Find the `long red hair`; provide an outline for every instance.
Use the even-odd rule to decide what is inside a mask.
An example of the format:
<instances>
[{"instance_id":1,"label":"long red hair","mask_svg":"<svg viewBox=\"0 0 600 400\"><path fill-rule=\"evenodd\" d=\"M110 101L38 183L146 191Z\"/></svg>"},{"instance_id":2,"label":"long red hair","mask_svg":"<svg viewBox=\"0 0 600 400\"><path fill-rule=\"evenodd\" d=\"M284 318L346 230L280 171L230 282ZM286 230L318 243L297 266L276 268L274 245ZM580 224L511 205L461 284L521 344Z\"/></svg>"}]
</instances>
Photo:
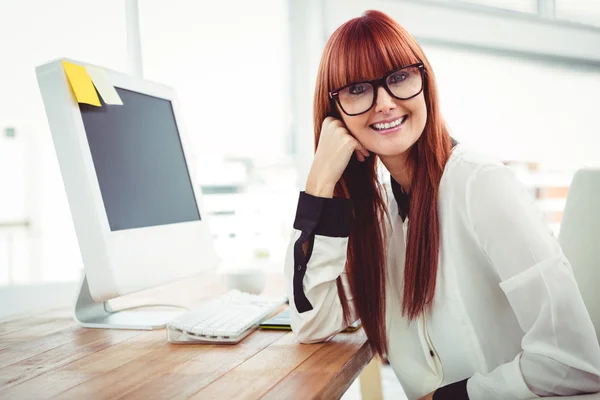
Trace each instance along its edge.
<instances>
[{"instance_id":1,"label":"long red hair","mask_svg":"<svg viewBox=\"0 0 600 400\"><path fill-rule=\"evenodd\" d=\"M431 308L435 290L439 248L438 190L443 171L451 150L451 140L439 111L437 91L433 71L420 46L408 32L386 14L376 11L367 11L362 16L346 22L333 33L325 46L319 68L314 98L315 151L318 144L322 122L328 116L341 117L336 107L329 99L328 92L351 82L376 78L395 68L420 62L424 64L426 72L424 92L427 109L427 121L422 135L409 151L408 161L411 177L409 219L402 305L402 314L412 321ZM335 196L351 198L353 202L353 216L347 254L347 269L350 290L366 333L374 352L384 356L387 352L385 289L387 239L385 235L385 220L387 213L385 193L377 175L379 159L374 155L361 164L353 157L335 188ZM345 319L349 323L348 297L338 277L337 285Z\"/></svg>"}]
</instances>

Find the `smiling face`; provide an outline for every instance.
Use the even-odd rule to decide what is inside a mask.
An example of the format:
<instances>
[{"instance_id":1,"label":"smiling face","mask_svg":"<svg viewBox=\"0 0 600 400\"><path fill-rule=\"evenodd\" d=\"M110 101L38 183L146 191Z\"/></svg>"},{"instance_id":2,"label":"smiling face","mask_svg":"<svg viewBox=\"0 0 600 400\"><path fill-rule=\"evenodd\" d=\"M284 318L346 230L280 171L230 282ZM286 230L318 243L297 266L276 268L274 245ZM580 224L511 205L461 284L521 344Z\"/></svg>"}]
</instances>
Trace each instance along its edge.
<instances>
[{"instance_id":1,"label":"smiling face","mask_svg":"<svg viewBox=\"0 0 600 400\"><path fill-rule=\"evenodd\" d=\"M399 100L389 94L382 85L377 90L376 102L367 112L354 116L347 116L337 103L338 110L347 128L358 141L371 152L381 156L393 156L402 154L412 147L423 133L427 119L427 108L423 91L416 96L406 100Z\"/></svg>"}]
</instances>

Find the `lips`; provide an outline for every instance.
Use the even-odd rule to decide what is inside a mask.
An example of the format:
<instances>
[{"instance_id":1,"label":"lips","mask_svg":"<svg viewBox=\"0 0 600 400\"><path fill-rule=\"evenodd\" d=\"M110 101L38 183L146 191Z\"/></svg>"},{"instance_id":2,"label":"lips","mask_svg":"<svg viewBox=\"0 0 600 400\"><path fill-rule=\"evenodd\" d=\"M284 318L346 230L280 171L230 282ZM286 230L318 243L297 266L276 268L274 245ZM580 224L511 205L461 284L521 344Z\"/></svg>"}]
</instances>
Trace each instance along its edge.
<instances>
[{"instance_id":1,"label":"lips","mask_svg":"<svg viewBox=\"0 0 600 400\"><path fill-rule=\"evenodd\" d=\"M375 123L370 125L371 128L377 131L382 131L389 130L401 125L405 122L408 117L407 115L402 116L402 117L392 120L383 121Z\"/></svg>"},{"instance_id":2,"label":"lips","mask_svg":"<svg viewBox=\"0 0 600 400\"><path fill-rule=\"evenodd\" d=\"M406 124L406 121L410 118L406 115L397 119L383 121L370 125L370 128L378 135L388 135L396 133L401 131Z\"/></svg>"}]
</instances>

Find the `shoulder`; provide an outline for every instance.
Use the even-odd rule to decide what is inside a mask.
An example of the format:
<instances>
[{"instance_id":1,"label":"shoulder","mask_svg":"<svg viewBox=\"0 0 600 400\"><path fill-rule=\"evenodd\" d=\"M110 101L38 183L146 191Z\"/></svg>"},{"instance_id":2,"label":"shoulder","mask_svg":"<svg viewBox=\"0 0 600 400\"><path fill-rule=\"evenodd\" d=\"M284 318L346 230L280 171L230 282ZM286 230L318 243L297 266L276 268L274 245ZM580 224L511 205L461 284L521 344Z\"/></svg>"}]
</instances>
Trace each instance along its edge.
<instances>
[{"instance_id":1,"label":"shoulder","mask_svg":"<svg viewBox=\"0 0 600 400\"><path fill-rule=\"evenodd\" d=\"M459 144L454 149L446 165L440 184L440 196L442 201L446 200L450 201L454 200L463 205L468 206L470 199L474 197L482 201L495 201L494 199L502 198L509 193L513 193L519 181L513 170L497 158L472 149L465 145Z\"/></svg>"},{"instance_id":2,"label":"shoulder","mask_svg":"<svg viewBox=\"0 0 600 400\"><path fill-rule=\"evenodd\" d=\"M525 210L529 212L535 209L533 197L514 170L506 165L498 159L469 149L459 145L454 150L446 166L440 187L440 201L450 204L456 209L461 209L468 220L497 217L506 218L516 215L526 215L513 212L516 210Z\"/></svg>"},{"instance_id":3,"label":"shoulder","mask_svg":"<svg viewBox=\"0 0 600 400\"><path fill-rule=\"evenodd\" d=\"M482 175L511 174L512 170L508 167L499 159L487 154L474 150L463 144L458 144L453 150L443 173L441 185L449 185L461 187L466 189L476 181L480 181L481 178L477 179Z\"/></svg>"},{"instance_id":4,"label":"shoulder","mask_svg":"<svg viewBox=\"0 0 600 400\"><path fill-rule=\"evenodd\" d=\"M463 144L458 144L453 150L449 159L445 167L443 177L458 179L462 178L467 179L472 178L479 171L483 169L501 169L508 168L502 162L502 161L490 155L474 150Z\"/></svg>"}]
</instances>

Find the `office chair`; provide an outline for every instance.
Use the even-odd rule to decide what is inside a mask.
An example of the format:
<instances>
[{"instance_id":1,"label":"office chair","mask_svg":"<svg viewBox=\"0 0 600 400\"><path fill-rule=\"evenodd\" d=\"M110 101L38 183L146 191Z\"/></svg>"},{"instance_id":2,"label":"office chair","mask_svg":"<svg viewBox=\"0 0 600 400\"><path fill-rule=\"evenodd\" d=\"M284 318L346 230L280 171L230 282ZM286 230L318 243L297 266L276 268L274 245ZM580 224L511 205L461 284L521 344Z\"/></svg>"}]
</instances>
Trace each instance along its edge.
<instances>
[{"instance_id":1,"label":"office chair","mask_svg":"<svg viewBox=\"0 0 600 400\"><path fill-rule=\"evenodd\" d=\"M597 334L600 340L600 216L600 169L585 168L577 171L570 186L568 194L558 239L565 255L571 264L579 288Z\"/></svg>"}]
</instances>

